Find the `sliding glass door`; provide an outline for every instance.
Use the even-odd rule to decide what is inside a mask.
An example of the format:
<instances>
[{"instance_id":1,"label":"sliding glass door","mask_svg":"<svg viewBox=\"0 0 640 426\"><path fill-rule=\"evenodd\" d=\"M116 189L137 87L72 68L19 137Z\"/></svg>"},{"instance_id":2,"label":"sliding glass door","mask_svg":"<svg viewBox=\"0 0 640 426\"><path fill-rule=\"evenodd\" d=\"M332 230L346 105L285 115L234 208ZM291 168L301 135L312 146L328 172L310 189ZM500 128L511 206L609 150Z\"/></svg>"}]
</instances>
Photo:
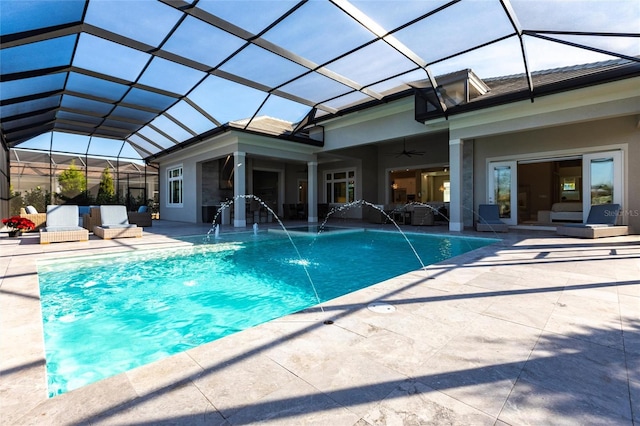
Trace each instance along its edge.
<instances>
[{"instance_id":1,"label":"sliding glass door","mask_svg":"<svg viewBox=\"0 0 640 426\"><path fill-rule=\"evenodd\" d=\"M590 153L572 157L539 160L540 163L553 161L564 166L555 171L560 180L553 180L553 176L547 179L555 189L550 193L539 193L533 198L540 199L544 198L549 200L549 205L541 208L541 210L549 210L554 203L565 202L571 202L582 203L582 212L583 222L587 219L591 206L600 204L613 203L623 205L623 173L622 150ZM517 225L518 217L518 160L509 161L489 162L487 183L488 190L487 199L490 204L497 204L503 221L510 225ZM526 163L532 163L532 159L527 159ZM525 179L522 183L526 186L528 181ZM544 177L540 176L540 181L545 181ZM539 172L544 173L543 167Z\"/></svg>"}]
</instances>

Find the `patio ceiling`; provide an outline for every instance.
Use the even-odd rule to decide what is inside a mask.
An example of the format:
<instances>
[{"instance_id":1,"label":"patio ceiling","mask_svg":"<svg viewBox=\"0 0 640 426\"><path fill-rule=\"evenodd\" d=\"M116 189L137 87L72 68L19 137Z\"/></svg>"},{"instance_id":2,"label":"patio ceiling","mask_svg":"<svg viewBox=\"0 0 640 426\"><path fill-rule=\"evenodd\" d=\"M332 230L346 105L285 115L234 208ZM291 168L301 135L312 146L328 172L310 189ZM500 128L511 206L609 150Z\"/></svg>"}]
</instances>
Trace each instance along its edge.
<instances>
[{"instance_id":1,"label":"patio ceiling","mask_svg":"<svg viewBox=\"0 0 640 426\"><path fill-rule=\"evenodd\" d=\"M518 74L514 90L527 90L532 100L536 95L536 75L539 71L615 59L622 65L640 62L640 2L625 0L592 1L588 0L379 1L367 0L258 1L180 0L141 1L79 0L1 0L0 5L0 132L8 146L52 150L57 143L60 151L87 154L147 158L229 125L257 132L274 134L274 123L283 122L282 134L304 142L304 126L333 116L389 100L416 87L429 90L439 112L446 116L448 107L438 87L438 77L469 68L481 79ZM568 73L563 87L571 88L575 79ZM268 132L262 118L270 117Z\"/></svg>"}]
</instances>

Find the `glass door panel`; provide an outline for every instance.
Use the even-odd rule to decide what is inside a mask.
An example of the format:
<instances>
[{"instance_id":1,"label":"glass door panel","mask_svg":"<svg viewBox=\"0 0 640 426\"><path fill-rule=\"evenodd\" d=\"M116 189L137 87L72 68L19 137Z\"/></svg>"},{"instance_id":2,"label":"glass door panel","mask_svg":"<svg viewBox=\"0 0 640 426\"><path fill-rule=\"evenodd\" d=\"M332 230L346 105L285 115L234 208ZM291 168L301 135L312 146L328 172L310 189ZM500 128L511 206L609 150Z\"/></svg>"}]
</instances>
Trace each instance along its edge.
<instances>
[{"instance_id":1,"label":"glass door panel","mask_svg":"<svg viewBox=\"0 0 640 426\"><path fill-rule=\"evenodd\" d=\"M512 225L517 225L517 209L511 208L517 206L517 200L515 199L517 195L516 189L517 181L517 163L514 161L506 162L493 162L489 164L488 200L490 204L498 204L499 208L500 216L505 223Z\"/></svg>"},{"instance_id":2,"label":"glass door panel","mask_svg":"<svg viewBox=\"0 0 640 426\"><path fill-rule=\"evenodd\" d=\"M614 190L614 159L609 157L610 158L594 159L590 160L590 172L591 176L590 195L591 205L595 205L612 203Z\"/></svg>"},{"instance_id":3,"label":"glass door panel","mask_svg":"<svg viewBox=\"0 0 640 426\"><path fill-rule=\"evenodd\" d=\"M585 184L583 188L584 194L583 198L584 202L583 207L583 220L586 220L591 206L601 204L614 203L622 205L623 184L622 179L622 156L621 151L600 152L602 153L585 154L583 157L583 171Z\"/></svg>"}]
</instances>

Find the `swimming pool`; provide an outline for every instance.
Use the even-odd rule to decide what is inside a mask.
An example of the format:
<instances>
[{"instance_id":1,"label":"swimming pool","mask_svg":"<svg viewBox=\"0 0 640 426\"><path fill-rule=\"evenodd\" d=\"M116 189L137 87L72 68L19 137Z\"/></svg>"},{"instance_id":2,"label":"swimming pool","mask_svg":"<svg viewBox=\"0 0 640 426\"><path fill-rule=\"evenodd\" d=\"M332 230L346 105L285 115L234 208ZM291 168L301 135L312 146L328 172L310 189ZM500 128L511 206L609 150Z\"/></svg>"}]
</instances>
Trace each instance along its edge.
<instances>
[{"instance_id":1,"label":"swimming pool","mask_svg":"<svg viewBox=\"0 0 640 426\"><path fill-rule=\"evenodd\" d=\"M421 259L416 257L405 237L396 232L361 230L357 232L326 232L310 239L309 232L291 233L291 237L275 232L224 234L215 239L199 236L181 239L193 243L191 247L168 250L145 250L124 255L97 256L38 263L44 331L48 383L50 397L262 323L303 309L421 267L420 261L428 265L492 243L493 239L432 236L408 233L407 238Z\"/></svg>"}]
</instances>

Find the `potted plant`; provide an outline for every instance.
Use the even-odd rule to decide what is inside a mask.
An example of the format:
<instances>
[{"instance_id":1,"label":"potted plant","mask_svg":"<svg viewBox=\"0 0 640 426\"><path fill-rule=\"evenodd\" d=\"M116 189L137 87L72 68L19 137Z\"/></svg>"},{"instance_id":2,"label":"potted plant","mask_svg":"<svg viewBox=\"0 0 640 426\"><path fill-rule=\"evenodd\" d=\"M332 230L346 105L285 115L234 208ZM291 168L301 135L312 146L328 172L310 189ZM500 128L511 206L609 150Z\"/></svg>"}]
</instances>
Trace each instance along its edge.
<instances>
[{"instance_id":1,"label":"potted plant","mask_svg":"<svg viewBox=\"0 0 640 426\"><path fill-rule=\"evenodd\" d=\"M9 229L9 236L12 237L20 236L23 231L27 231L35 228L35 224L29 219L18 216L13 216L9 218L2 219L2 223Z\"/></svg>"}]
</instances>

